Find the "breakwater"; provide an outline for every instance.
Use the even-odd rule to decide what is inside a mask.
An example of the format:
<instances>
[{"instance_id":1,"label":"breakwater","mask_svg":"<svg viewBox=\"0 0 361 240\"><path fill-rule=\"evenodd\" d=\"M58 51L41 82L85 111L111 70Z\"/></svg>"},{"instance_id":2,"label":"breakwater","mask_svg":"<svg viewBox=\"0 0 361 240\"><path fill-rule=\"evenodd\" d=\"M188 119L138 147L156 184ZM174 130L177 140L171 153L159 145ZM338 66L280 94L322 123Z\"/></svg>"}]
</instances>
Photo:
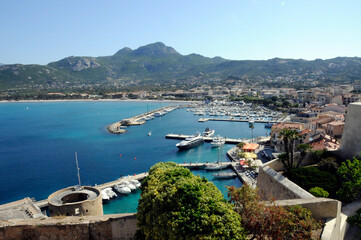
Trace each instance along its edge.
<instances>
[{"instance_id":1,"label":"breakwater","mask_svg":"<svg viewBox=\"0 0 361 240\"><path fill-rule=\"evenodd\" d=\"M138 125L142 125L143 124L148 120L153 119L151 118L162 116L176 109L182 108L195 107L192 105L178 105L174 106L168 106L164 107L134 116L130 118L120 120L120 121L113 123L107 126L107 130L111 133L116 134L121 134L127 131L124 129L128 126Z\"/></svg>"}]
</instances>

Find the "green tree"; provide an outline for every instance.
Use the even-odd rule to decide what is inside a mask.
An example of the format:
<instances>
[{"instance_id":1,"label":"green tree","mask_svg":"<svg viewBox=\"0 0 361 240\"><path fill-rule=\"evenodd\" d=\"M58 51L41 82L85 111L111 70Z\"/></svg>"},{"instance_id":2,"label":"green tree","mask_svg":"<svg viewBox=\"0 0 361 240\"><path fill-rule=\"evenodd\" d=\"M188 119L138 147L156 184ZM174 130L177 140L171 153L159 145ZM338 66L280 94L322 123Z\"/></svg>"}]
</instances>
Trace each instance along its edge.
<instances>
[{"instance_id":1,"label":"green tree","mask_svg":"<svg viewBox=\"0 0 361 240\"><path fill-rule=\"evenodd\" d=\"M136 236L139 239L245 239L245 234L241 222L241 218L233 209L232 205L226 202L221 192L216 188L214 184L205 179L198 176L194 176L189 169L181 167L174 163L158 163L151 168L149 172L149 176L143 181L141 197L139 201L138 211L137 215L139 230Z\"/></svg>"},{"instance_id":2,"label":"green tree","mask_svg":"<svg viewBox=\"0 0 361 240\"><path fill-rule=\"evenodd\" d=\"M253 134L254 128L254 124L252 123L250 124L249 125L250 130L251 128L252 134L252 140L253 142L254 135Z\"/></svg>"},{"instance_id":3,"label":"green tree","mask_svg":"<svg viewBox=\"0 0 361 240\"><path fill-rule=\"evenodd\" d=\"M339 166L337 163L337 159L333 157L328 157L323 159L322 159L317 165L320 170L328 171L329 172L336 173Z\"/></svg>"},{"instance_id":4,"label":"green tree","mask_svg":"<svg viewBox=\"0 0 361 240\"><path fill-rule=\"evenodd\" d=\"M240 149L242 149L245 145L247 143L241 142L236 146Z\"/></svg>"},{"instance_id":5,"label":"green tree","mask_svg":"<svg viewBox=\"0 0 361 240\"><path fill-rule=\"evenodd\" d=\"M313 187L315 188L311 188L309 191L310 193L316 197L322 197L326 198L330 195L329 194L327 191L320 187Z\"/></svg>"},{"instance_id":6,"label":"green tree","mask_svg":"<svg viewBox=\"0 0 361 240\"><path fill-rule=\"evenodd\" d=\"M324 150L316 150L312 152L312 156L313 158L316 162L320 162L325 152Z\"/></svg>"},{"instance_id":7,"label":"green tree","mask_svg":"<svg viewBox=\"0 0 361 240\"><path fill-rule=\"evenodd\" d=\"M361 236L361 208L356 211L355 215L352 216L347 219L347 222L352 226L358 229L359 233L359 236Z\"/></svg>"},{"instance_id":8,"label":"green tree","mask_svg":"<svg viewBox=\"0 0 361 240\"><path fill-rule=\"evenodd\" d=\"M341 201L346 202L346 203L351 202L360 196L361 186L361 161L354 157L352 161L348 159L344 162L343 161L341 165L338 169L337 172L341 179L341 188L336 192L337 196Z\"/></svg>"}]
</instances>

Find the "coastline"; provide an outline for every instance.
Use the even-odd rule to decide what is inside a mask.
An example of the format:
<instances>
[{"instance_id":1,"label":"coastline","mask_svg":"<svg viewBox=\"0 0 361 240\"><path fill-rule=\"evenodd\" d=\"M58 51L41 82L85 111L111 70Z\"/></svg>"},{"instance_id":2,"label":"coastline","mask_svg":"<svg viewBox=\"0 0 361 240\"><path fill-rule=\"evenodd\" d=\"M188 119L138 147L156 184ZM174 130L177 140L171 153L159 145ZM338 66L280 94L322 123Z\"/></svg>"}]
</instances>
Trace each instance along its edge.
<instances>
[{"instance_id":1,"label":"coastline","mask_svg":"<svg viewBox=\"0 0 361 240\"><path fill-rule=\"evenodd\" d=\"M141 99L95 99L97 100L91 99L55 99L53 100L0 100L0 104L3 103L33 103L52 102L160 102L189 103L189 102L194 103L201 103L201 101L196 101L176 100L161 100Z\"/></svg>"}]
</instances>

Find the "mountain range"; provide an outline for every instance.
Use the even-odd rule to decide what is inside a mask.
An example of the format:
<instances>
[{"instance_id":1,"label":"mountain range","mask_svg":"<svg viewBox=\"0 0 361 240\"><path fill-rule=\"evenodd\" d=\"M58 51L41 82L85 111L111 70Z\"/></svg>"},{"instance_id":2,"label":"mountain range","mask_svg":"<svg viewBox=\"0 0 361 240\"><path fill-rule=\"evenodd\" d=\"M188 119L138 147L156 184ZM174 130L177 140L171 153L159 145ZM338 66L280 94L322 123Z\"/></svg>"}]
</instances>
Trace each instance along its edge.
<instances>
[{"instance_id":1,"label":"mountain range","mask_svg":"<svg viewBox=\"0 0 361 240\"><path fill-rule=\"evenodd\" d=\"M120 50L111 56L97 57L68 57L61 60L44 65L37 65L33 64L27 65L17 64L0 66L0 89L4 90L15 89L56 89L98 87L100 86L116 88L131 86L191 86L206 83L215 84L229 81L252 84L261 84L265 86L288 85L293 86L297 85L338 84L359 82L361 78L361 58L355 57L341 57L324 60L318 59L311 61L299 59L286 59L276 58L268 60L230 60L219 57L209 58L197 54L183 55L177 52L174 48L167 46L161 42L157 42L133 50L127 47Z\"/></svg>"}]
</instances>

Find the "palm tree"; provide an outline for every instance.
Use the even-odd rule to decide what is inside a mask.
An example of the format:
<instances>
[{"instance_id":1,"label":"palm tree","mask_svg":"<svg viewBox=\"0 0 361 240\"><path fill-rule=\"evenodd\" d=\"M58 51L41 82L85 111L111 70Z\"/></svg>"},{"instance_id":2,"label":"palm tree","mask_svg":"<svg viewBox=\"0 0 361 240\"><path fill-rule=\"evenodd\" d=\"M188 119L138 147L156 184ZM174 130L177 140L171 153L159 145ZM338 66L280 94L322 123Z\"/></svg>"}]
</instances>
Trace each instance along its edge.
<instances>
[{"instance_id":1,"label":"palm tree","mask_svg":"<svg viewBox=\"0 0 361 240\"><path fill-rule=\"evenodd\" d=\"M283 129L282 131L281 129L280 135L279 137L283 139L284 143L285 151L285 155L282 160L283 161L287 171L293 168L294 168L294 157L295 141L300 137L297 130L287 129Z\"/></svg>"},{"instance_id":2,"label":"palm tree","mask_svg":"<svg viewBox=\"0 0 361 240\"><path fill-rule=\"evenodd\" d=\"M249 127L250 129L251 127L252 133L252 142L253 140L253 134L254 124L250 124Z\"/></svg>"}]
</instances>

